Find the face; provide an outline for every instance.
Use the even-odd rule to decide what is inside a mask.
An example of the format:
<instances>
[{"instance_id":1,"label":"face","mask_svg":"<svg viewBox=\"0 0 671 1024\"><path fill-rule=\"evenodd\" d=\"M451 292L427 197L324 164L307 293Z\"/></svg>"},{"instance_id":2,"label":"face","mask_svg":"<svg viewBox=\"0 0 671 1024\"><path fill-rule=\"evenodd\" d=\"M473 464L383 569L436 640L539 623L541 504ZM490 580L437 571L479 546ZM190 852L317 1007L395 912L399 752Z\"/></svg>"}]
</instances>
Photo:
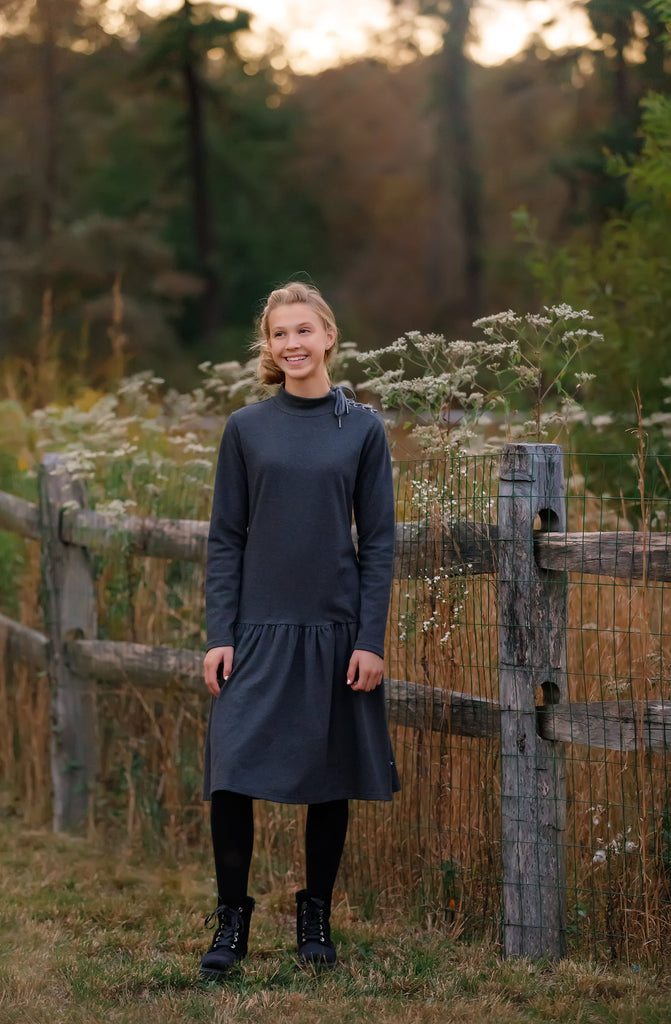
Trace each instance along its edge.
<instances>
[{"instance_id":1,"label":"face","mask_svg":"<svg viewBox=\"0 0 671 1024\"><path fill-rule=\"evenodd\" d=\"M320 316L307 304L297 303L277 307L270 313L268 321L269 335L267 343L274 362L285 374L286 391L307 397L319 397L325 393L329 386L325 362L325 355L335 342L335 333L325 328Z\"/></svg>"}]
</instances>

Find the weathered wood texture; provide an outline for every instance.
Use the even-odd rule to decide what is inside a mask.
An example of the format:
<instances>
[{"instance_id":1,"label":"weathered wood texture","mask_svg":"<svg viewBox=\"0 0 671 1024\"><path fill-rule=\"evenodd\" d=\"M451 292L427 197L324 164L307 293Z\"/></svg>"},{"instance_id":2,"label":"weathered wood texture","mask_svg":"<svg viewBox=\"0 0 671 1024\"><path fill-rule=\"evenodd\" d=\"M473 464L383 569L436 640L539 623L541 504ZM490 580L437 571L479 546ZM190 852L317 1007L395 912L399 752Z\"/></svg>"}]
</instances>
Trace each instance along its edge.
<instances>
[{"instance_id":1,"label":"weathered wood texture","mask_svg":"<svg viewBox=\"0 0 671 1024\"><path fill-rule=\"evenodd\" d=\"M384 680L389 720L398 725L425 730L478 738L498 737L500 726L500 709L498 704L486 698L391 678Z\"/></svg>"},{"instance_id":2,"label":"weathered wood texture","mask_svg":"<svg viewBox=\"0 0 671 1024\"><path fill-rule=\"evenodd\" d=\"M534 444L507 444L501 462L498 511L499 540L498 549L500 637L500 669L504 955L562 957L566 948L565 858L566 796L565 763L562 746L537 735L536 691L541 686L546 703L566 702L566 574L539 570L534 557L533 521L537 515L547 530L565 530L562 454L559 446Z\"/></svg>"},{"instance_id":3,"label":"weathered wood texture","mask_svg":"<svg viewBox=\"0 0 671 1024\"><path fill-rule=\"evenodd\" d=\"M209 522L196 520L174 520L162 518L121 517L85 509L68 508L63 510L61 536L65 542L99 552L117 552L121 550L135 555L185 561L205 562Z\"/></svg>"},{"instance_id":4,"label":"weathered wood texture","mask_svg":"<svg viewBox=\"0 0 671 1024\"><path fill-rule=\"evenodd\" d=\"M534 547L537 564L544 569L560 571L570 571L590 575L599 575L638 580L671 581L671 536L623 531L614 533L537 533Z\"/></svg>"},{"instance_id":5,"label":"weathered wood texture","mask_svg":"<svg viewBox=\"0 0 671 1024\"><path fill-rule=\"evenodd\" d=\"M39 670L46 670L47 666L48 642L44 635L5 616L0 613L0 648L4 650L9 659L24 662Z\"/></svg>"},{"instance_id":6,"label":"weathered wood texture","mask_svg":"<svg viewBox=\"0 0 671 1024\"><path fill-rule=\"evenodd\" d=\"M0 529L15 533L33 539L40 539L39 511L38 506L8 493L0 491Z\"/></svg>"},{"instance_id":7,"label":"weathered wood texture","mask_svg":"<svg viewBox=\"0 0 671 1024\"><path fill-rule=\"evenodd\" d=\"M671 705L662 701L643 701L619 700L598 702L563 704L539 707L537 713L539 735L547 739L618 751L646 751L660 753L671 753Z\"/></svg>"},{"instance_id":8,"label":"weathered wood texture","mask_svg":"<svg viewBox=\"0 0 671 1024\"><path fill-rule=\"evenodd\" d=\"M93 574L88 553L80 547L63 543L60 534L61 509L68 504L84 504L84 489L68 475L62 457L47 453L43 459L40 476L43 590L45 620L49 645L48 672L51 694L51 771L53 791L53 822L55 831L80 830L85 826L98 769L97 719L94 680L73 672L64 657L64 644L75 637L94 638L97 631L96 606Z\"/></svg>"},{"instance_id":9,"label":"weathered wood texture","mask_svg":"<svg viewBox=\"0 0 671 1024\"><path fill-rule=\"evenodd\" d=\"M81 675L93 676L100 682L118 683L129 682L140 687L161 688L175 685L207 694L203 679L203 654L199 651L162 646L152 647L137 643L74 639L66 645L66 657L71 669Z\"/></svg>"},{"instance_id":10,"label":"weathered wood texture","mask_svg":"<svg viewBox=\"0 0 671 1024\"><path fill-rule=\"evenodd\" d=\"M536 706L535 711L535 732L543 740L625 752L645 751L665 754L671 752L671 705L660 701L605 701L585 703L569 703ZM501 730L501 705L485 698L389 678L385 683L389 718L394 724L476 738L498 738Z\"/></svg>"},{"instance_id":11,"label":"weathered wood texture","mask_svg":"<svg viewBox=\"0 0 671 1024\"><path fill-rule=\"evenodd\" d=\"M473 522L462 520L450 527L439 528L424 522L400 522L396 524L396 543L394 573L396 578L415 578L427 575L433 576L439 571L469 574L476 573L492 573L496 571L497 527L493 524Z\"/></svg>"}]
</instances>

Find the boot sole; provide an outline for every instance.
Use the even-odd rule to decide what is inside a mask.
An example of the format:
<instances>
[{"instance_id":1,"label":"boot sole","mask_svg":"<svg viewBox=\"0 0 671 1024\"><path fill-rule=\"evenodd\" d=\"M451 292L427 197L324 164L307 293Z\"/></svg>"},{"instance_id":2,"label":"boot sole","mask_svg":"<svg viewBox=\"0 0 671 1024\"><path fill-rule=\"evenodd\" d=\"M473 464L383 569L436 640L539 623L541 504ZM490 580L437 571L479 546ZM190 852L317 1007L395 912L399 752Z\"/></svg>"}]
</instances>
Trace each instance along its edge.
<instances>
[{"instance_id":1,"label":"boot sole","mask_svg":"<svg viewBox=\"0 0 671 1024\"><path fill-rule=\"evenodd\" d=\"M333 970L338 964L338 960L329 960L324 956L305 957L298 955L298 963L301 968L311 967L320 970Z\"/></svg>"},{"instance_id":2,"label":"boot sole","mask_svg":"<svg viewBox=\"0 0 671 1024\"><path fill-rule=\"evenodd\" d=\"M199 979L204 981L220 983L224 981L234 972L240 967L240 963L237 962L223 969L205 968L200 968L199 973Z\"/></svg>"}]
</instances>

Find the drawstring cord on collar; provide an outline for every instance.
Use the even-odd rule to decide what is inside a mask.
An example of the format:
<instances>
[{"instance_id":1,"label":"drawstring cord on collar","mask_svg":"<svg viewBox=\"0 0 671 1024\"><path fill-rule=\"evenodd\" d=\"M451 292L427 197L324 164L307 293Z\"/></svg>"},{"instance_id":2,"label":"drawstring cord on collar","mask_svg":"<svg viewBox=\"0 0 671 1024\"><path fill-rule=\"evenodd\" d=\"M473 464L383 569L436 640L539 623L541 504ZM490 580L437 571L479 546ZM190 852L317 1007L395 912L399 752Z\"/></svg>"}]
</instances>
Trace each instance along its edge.
<instances>
[{"instance_id":1,"label":"drawstring cord on collar","mask_svg":"<svg viewBox=\"0 0 671 1024\"><path fill-rule=\"evenodd\" d=\"M333 389L335 400L334 411L334 415L338 418L339 428L342 428L342 416L348 414L350 410L349 402L344 392L345 388L352 394L352 400L355 400L355 394L353 390L346 386L335 386Z\"/></svg>"}]
</instances>

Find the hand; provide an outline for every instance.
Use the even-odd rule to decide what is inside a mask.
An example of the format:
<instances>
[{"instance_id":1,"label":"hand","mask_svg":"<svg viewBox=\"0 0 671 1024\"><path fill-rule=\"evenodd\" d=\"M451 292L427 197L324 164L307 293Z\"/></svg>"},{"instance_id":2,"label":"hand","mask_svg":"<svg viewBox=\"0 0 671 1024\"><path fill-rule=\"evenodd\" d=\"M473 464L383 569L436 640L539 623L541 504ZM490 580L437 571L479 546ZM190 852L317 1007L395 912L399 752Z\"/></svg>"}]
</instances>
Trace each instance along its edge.
<instances>
[{"instance_id":1,"label":"hand","mask_svg":"<svg viewBox=\"0 0 671 1024\"><path fill-rule=\"evenodd\" d=\"M382 658L372 652L367 651L355 650L352 655L347 672L347 683L354 691L372 691L382 683L384 662Z\"/></svg>"},{"instance_id":2,"label":"hand","mask_svg":"<svg viewBox=\"0 0 671 1024\"><path fill-rule=\"evenodd\" d=\"M232 671L233 663L234 647L230 646L224 646L211 649L206 653L204 661L204 677L206 686L213 696L218 696L220 692L220 686L217 677L217 671L220 665L222 665L224 681L226 680Z\"/></svg>"}]
</instances>

